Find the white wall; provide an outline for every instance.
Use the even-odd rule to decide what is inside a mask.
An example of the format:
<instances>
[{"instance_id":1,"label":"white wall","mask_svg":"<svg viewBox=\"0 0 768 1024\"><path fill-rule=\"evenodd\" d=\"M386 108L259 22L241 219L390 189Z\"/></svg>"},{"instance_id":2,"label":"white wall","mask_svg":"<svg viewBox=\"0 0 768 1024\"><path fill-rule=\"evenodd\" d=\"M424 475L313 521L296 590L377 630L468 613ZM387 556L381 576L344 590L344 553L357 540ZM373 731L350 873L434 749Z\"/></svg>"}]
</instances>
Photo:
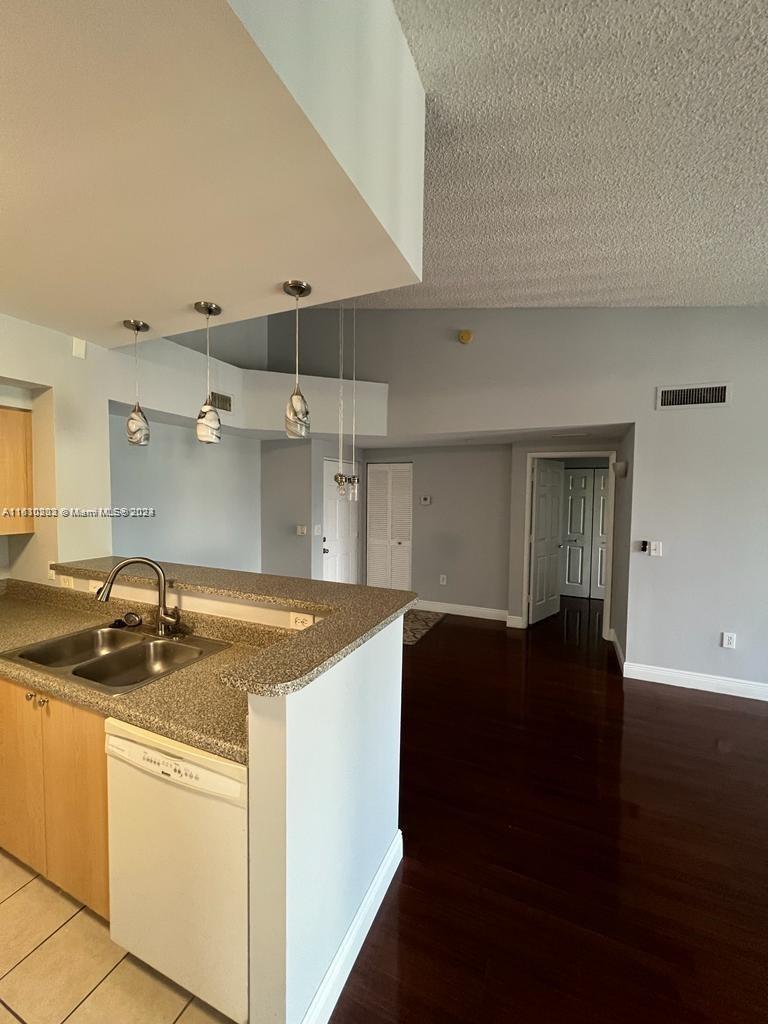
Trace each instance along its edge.
<instances>
[{"instance_id":1,"label":"white wall","mask_svg":"<svg viewBox=\"0 0 768 1024\"><path fill-rule=\"evenodd\" d=\"M321 1014L317 1001L311 1020L326 1021L400 857L398 819L402 646L402 616L300 691L286 697L249 696L249 767L251 1024L275 1023L300 1024L314 998L328 1011ZM361 927L359 913L379 869L392 862ZM333 964L335 978L323 995L319 990L328 984L327 972ZM351 948L339 950L347 937Z\"/></svg>"},{"instance_id":2,"label":"white wall","mask_svg":"<svg viewBox=\"0 0 768 1024\"><path fill-rule=\"evenodd\" d=\"M417 276L421 277L425 93L391 0L323 0L283 0L278 5L268 0L229 0L233 9L365 200L400 249Z\"/></svg>"},{"instance_id":3,"label":"white wall","mask_svg":"<svg viewBox=\"0 0 768 1024\"><path fill-rule=\"evenodd\" d=\"M151 443L145 448L128 445L123 415L109 416L112 502L115 507L154 507L158 514L152 518L118 518L113 521L113 546L115 554L142 555L170 561L257 572L261 569L260 487L260 441L242 434L226 433L220 445L203 445L196 440L193 421L184 426L159 422L153 423Z\"/></svg>"},{"instance_id":4,"label":"white wall","mask_svg":"<svg viewBox=\"0 0 768 1024\"><path fill-rule=\"evenodd\" d=\"M511 446L433 447L368 450L364 453L364 463L409 462L413 463L413 519L412 586L424 600L506 611L509 570L510 536L509 524L510 500ZM432 504L424 507L419 504L419 495L431 495ZM439 585L440 574L447 575L447 585Z\"/></svg>"},{"instance_id":5,"label":"white wall","mask_svg":"<svg viewBox=\"0 0 768 1024\"><path fill-rule=\"evenodd\" d=\"M768 648L764 583L768 570L764 520L768 497L768 475L755 469L765 462L765 382L768 378L768 308L687 309L439 310L363 311L358 314L359 368L365 378L390 382L390 438L495 430L570 428L599 424L635 424L635 452L632 503L632 540L661 539L665 557L655 560L634 550L630 556L627 659L635 663L768 682ZM733 381L733 403L727 408L701 408L657 412L654 407L656 385ZM718 647L721 630L737 632L737 649L729 652ZM456 339L457 329L473 328L475 343L463 347Z\"/></svg>"}]
</instances>

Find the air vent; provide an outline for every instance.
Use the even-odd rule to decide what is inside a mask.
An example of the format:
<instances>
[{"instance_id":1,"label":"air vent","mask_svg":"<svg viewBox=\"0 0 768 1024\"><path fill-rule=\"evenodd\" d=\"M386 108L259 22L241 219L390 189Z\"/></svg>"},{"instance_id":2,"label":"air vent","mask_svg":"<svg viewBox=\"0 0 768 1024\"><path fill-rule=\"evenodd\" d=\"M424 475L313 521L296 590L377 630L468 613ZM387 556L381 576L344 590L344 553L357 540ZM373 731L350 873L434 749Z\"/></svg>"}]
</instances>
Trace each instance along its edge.
<instances>
[{"instance_id":1,"label":"air vent","mask_svg":"<svg viewBox=\"0 0 768 1024\"><path fill-rule=\"evenodd\" d=\"M662 409L708 405L726 405L730 403L730 385L725 383L711 383L676 387L666 386L657 387L656 408Z\"/></svg>"},{"instance_id":2,"label":"air vent","mask_svg":"<svg viewBox=\"0 0 768 1024\"><path fill-rule=\"evenodd\" d=\"M211 392L211 400L213 407L220 411L228 413L232 413L232 397L229 395L213 391L215 392Z\"/></svg>"}]
</instances>

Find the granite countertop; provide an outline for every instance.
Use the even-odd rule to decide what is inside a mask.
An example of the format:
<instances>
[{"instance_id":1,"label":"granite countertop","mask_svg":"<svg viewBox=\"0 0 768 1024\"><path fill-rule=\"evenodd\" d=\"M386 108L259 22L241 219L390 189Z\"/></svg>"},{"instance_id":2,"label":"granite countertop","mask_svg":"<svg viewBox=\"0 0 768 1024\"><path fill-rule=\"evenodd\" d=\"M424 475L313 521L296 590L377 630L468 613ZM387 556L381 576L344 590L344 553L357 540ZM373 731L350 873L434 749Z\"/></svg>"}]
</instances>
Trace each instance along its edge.
<instances>
[{"instance_id":1,"label":"granite countertop","mask_svg":"<svg viewBox=\"0 0 768 1024\"><path fill-rule=\"evenodd\" d=\"M412 592L186 565L162 562L169 586L178 591L227 598L252 604L273 606L312 613L323 618L307 629L293 633L289 642L255 651L231 648L231 656L216 665L216 677L228 686L251 693L273 696L286 695L301 689L415 604L418 595ZM53 565L57 573L83 579L103 580L125 556L106 557ZM156 582L155 573L146 565L134 565L121 572L117 582L142 585Z\"/></svg>"},{"instance_id":2,"label":"granite countertop","mask_svg":"<svg viewBox=\"0 0 768 1024\"><path fill-rule=\"evenodd\" d=\"M296 692L403 613L416 599L413 593L162 563L177 590L223 596L263 605L277 605L324 616L323 620L301 631L185 611L181 623L197 634L231 643L227 649L124 695L108 695L29 665L0 660L0 676L53 696L242 763L247 763L247 693L276 697ZM0 652L107 623L113 618L112 609L97 604L92 595L65 589L11 580L0 583ZM90 579L104 579L118 557L55 565L58 573ZM130 571L120 575L121 582L146 583L156 577ZM152 623L154 606L131 603Z\"/></svg>"}]
</instances>

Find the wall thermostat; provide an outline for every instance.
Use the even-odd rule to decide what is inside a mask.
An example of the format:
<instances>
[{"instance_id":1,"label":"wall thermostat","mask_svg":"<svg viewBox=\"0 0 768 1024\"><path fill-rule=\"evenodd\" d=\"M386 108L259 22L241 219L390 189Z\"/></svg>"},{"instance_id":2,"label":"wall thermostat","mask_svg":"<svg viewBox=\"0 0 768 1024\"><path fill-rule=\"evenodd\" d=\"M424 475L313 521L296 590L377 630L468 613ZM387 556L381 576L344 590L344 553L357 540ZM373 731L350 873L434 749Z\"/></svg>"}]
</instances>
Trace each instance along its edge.
<instances>
[{"instance_id":1,"label":"wall thermostat","mask_svg":"<svg viewBox=\"0 0 768 1024\"><path fill-rule=\"evenodd\" d=\"M432 497L429 495L424 495L419 498L421 506L428 506L432 504Z\"/></svg>"}]
</instances>

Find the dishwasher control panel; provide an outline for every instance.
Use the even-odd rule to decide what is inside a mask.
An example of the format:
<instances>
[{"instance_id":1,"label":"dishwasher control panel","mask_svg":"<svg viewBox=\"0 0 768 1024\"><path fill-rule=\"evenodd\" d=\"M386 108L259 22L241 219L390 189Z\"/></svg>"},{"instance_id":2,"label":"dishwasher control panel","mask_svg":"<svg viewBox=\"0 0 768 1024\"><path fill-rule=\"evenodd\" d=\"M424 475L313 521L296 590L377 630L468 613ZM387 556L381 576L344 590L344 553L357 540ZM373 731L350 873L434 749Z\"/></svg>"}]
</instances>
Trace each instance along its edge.
<instances>
[{"instance_id":1,"label":"dishwasher control panel","mask_svg":"<svg viewBox=\"0 0 768 1024\"><path fill-rule=\"evenodd\" d=\"M170 756L165 752L112 735L109 735L107 745L107 754L158 777L188 788L239 803L245 803L245 785L230 777L178 757Z\"/></svg>"}]
</instances>

